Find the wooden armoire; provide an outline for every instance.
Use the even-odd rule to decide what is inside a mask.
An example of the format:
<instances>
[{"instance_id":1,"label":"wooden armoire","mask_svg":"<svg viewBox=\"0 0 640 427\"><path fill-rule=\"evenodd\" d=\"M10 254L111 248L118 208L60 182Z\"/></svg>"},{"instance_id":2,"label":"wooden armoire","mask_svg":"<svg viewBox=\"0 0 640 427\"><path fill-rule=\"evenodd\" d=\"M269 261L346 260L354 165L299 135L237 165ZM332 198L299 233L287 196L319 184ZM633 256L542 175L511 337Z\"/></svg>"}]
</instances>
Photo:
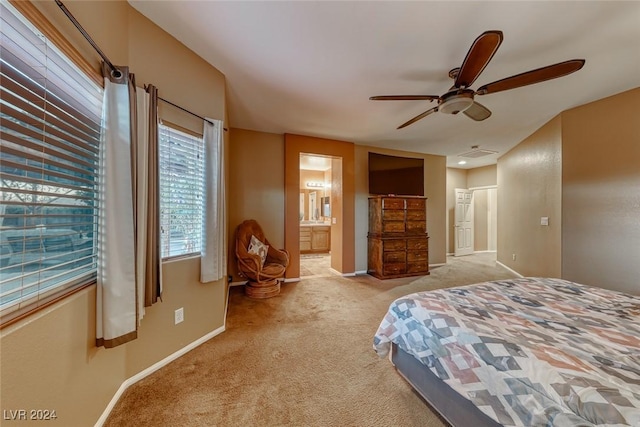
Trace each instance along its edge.
<instances>
[{"instance_id":1,"label":"wooden armoire","mask_svg":"<svg viewBox=\"0 0 640 427\"><path fill-rule=\"evenodd\" d=\"M427 197L407 196L377 196L369 198L368 262L368 273L376 278L385 279L429 274L428 240L426 210Z\"/></svg>"}]
</instances>

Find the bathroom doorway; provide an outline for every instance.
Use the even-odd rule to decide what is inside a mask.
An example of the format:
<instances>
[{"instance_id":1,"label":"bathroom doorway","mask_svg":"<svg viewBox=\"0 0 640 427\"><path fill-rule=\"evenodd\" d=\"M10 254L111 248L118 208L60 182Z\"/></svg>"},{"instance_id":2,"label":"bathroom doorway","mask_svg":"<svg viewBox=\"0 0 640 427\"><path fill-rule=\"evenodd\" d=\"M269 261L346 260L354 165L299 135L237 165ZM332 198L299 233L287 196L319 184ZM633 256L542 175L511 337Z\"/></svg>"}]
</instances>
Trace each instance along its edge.
<instances>
[{"instance_id":1,"label":"bathroom doorway","mask_svg":"<svg viewBox=\"0 0 640 427\"><path fill-rule=\"evenodd\" d=\"M332 239L333 232L332 227L336 222L335 218L332 214L333 207L342 205L339 192L331 190L335 187L341 188L341 176L342 162L341 158L310 153L300 153L299 171L300 175L299 239L300 277L316 276L331 273Z\"/></svg>"},{"instance_id":2,"label":"bathroom doorway","mask_svg":"<svg viewBox=\"0 0 640 427\"><path fill-rule=\"evenodd\" d=\"M287 280L295 280L300 277L300 192L302 186L300 182L300 154L309 154L313 156L327 157L331 158L331 192L329 202L329 211L323 215L331 219L330 240L331 270L343 275L355 274L355 154L354 145L347 142L285 133L285 248L290 252L290 263L285 276Z\"/></svg>"}]
</instances>

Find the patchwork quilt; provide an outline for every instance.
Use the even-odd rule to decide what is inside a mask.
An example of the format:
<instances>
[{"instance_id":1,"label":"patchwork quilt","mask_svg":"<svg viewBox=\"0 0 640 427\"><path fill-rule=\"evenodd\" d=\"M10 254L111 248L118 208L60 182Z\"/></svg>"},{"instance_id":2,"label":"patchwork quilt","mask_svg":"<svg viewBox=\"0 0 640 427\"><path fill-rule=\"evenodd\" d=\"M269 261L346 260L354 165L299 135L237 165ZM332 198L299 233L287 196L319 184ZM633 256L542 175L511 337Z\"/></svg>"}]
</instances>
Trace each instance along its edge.
<instances>
[{"instance_id":1,"label":"patchwork quilt","mask_svg":"<svg viewBox=\"0 0 640 427\"><path fill-rule=\"evenodd\" d=\"M488 282L467 286L410 294L392 303L374 338L374 350L382 357L388 353L392 342L419 360L437 376L488 415L504 426L640 426L640 298L621 293L551 278L523 278Z\"/></svg>"}]
</instances>

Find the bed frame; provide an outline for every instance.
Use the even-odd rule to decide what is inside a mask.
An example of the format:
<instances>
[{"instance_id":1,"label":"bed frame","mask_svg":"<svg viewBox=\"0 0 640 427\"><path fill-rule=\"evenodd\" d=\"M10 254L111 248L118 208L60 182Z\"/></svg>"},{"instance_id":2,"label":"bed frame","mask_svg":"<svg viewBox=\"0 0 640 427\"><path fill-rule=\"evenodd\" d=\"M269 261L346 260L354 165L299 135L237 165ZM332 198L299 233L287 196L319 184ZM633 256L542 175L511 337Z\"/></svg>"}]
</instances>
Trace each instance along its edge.
<instances>
[{"instance_id":1,"label":"bed frame","mask_svg":"<svg viewBox=\"0 0 640 427\"><path fill-rule=\"evenodd\" d=\"M397 371L416 391L424 400L450 424L455 427L501 427L503 426L478 409L473 403L459 394L435 375L424 365L411 355L405 352L394 343L392 343L391 355L390 359Z\"/></svg>"}]
</instances>

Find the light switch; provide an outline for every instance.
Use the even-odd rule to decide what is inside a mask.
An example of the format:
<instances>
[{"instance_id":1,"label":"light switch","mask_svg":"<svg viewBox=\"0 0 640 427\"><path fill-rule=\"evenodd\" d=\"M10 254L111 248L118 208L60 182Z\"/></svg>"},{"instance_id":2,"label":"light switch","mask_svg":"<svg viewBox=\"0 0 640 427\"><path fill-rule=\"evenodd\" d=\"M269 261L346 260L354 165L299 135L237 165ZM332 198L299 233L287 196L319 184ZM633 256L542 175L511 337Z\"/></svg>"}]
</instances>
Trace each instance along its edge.
<instances>
[{"instance_id":1,"label":"light switch","mask_svg":"<svg viewBox=\"0 0 640 427\"><path fill-rule=\"evenodd\" d=\"M337 224L337 218L333 217L332 220L332 224Z\"/></svg>"},{"instance_id":2,"label":"light switch","mask_svg":"<svg viewBox=\"0 0 640 427\"><path fill-rule=\"evenodd\" d=\"M549 217L541 217L540 225L543 226L548 226L549 224Z\"/></svg>"}]
</instances>

